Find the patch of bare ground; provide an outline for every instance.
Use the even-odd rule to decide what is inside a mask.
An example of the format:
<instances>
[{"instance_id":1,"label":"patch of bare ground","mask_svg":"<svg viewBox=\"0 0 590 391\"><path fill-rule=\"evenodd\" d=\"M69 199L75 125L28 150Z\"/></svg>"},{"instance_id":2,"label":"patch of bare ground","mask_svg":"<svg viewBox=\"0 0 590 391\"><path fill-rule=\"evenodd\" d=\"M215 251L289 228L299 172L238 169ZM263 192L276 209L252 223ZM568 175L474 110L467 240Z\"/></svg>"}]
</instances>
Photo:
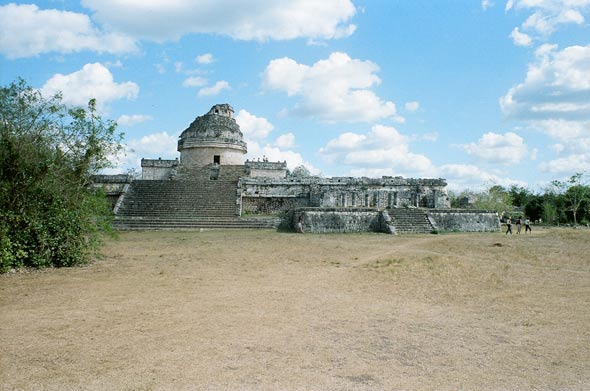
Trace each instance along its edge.
<instances>
[{"instance_id":1,"label":"patch of bare ground","mask_svg":"<svg viewBox=\"0 0 590 391\"><path fill-rule=\"evenodd\" d=\"M0 381L2 390L588 390L590 381L590 231L566 229L535 230L533 235L505 237L502 233L394 236L380 234L302 235L253 230L189 232L130 232L106 243L103 258L86 267L0 275Z\"/></svg>"}]
</instances>

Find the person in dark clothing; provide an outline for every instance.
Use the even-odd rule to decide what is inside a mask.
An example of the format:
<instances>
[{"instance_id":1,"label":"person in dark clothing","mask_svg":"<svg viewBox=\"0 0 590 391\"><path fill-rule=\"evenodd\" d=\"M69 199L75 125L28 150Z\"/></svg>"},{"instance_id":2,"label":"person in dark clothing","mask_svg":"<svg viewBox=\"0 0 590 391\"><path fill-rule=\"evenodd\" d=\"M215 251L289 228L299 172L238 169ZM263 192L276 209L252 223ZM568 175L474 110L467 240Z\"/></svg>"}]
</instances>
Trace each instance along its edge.
<instances>
[{"instance_id":1,"label":"person in dark clothing","mask_svg":"<svg viewBox=\"0 0 590 391\"><path fill-rule=\"evenodd\" d=\"M527 218L525 220L525 235L528 231L529 232L532 234L532 230L530 226L530 220L531 219Z\"/></svg>"},{"instance_id":2,"label":"person in dark clothing","mask_svg":"<svg viewBox=\"0 0 590 391\"><path fill-rule=\"evenodd\" d=\"M511 225L512 227L512 222L510 217L508 217L506 221L507 231L506 230L506 235L510 234L508 233L512 234Z\"/></svg>"}]
</instances>

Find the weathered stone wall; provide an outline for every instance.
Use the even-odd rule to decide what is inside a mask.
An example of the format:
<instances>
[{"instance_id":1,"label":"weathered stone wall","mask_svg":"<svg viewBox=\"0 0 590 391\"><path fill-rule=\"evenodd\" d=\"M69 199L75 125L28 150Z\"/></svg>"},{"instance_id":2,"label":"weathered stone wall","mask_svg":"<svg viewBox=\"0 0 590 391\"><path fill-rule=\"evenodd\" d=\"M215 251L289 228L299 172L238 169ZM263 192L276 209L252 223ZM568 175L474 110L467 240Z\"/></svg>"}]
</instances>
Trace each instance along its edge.
<instances>
[{"instance_id":1,"label":"weathered stone wall","mask_svg":"<svg viewBox=\"0 0 590 391\"><path fill-rule=\"evenodd\" d=\"M449 202L446 191L446 182L441 179L407 179L399 177L384 177L380 179L364 178L322 178L314 177L292 178L260 178L244 177L240 183L242 197L250 197L286 198L295 197L309 200L305 206L315 207L340 208L374 208L383 209L398 206L421 206L431 208L445 208L449 206Z\"/></svg>"},{"instance_id":2,"label":"weathered stone wall","mask_svg":"<svg viewBox=\"0 0 590 391\"><path fill-rule=\"evenodd\" d=\"M494 211L459 209L438 209L426 211L428 216L439 231L475 232L491 232L500 230L500 222L498 214Z\"/></svg>"},{"instance_id":3,"label":"weathered stone wall","mask_svg":"<svg viewBox=\"0 0 590 391\"><path fill-rule=\"evenodd\" d=\"M245 177L241 179L242 193L243 196L269 197L298 197L309 198L309 183L301 181L273 178L257 178Z\"/></svg>"},{"instance_id":4,"label":"weathered stone wall","mask_svg":"<svg viewBox=\"0 0 590 391\"><path fill-rule=\"evenodd\" d=\"M294 197L242 197L242 212L250 214L277 214L292 209L308 206L309 201L308 198Z\"/></svg>"},{"instance_id":5,"label":"weathered stone wall","mask_svg":"<svg viewBox=\"0 0 590 391\"><path fill-rule=\"evenodd\" d=\"M291 225L294 229L300 216L302 217L304 232L317 233L332 233L355 232L380 232L381 230L379 217L380 213L374 209L360 208L300 208L293 211Z\"/></svg>"},{"instance_id":6,"label":"weathered stone wall","mask_svg":"<svg viewBox=\"0 0 590 391\"><path fill-rule=\"evenodd\" d=\"M446 182L442 179L416 179L397 177L383 177L379 179L369 178L335 177L319 181L312 189L311 199L314 206L335 207L364 207L387 208L398 206L409 206L433 208L445 208L451 206L446 191Z\"/></svg>"},{"instance_id":7,"label":"weathered stone wall","mask_svg":"<svg viewBox=\"0 0 590 391\"><path fill-rule=\"evenodd\" d=\"M244 158L245 150L233 148L233 145L216 144L203 142L199 145L189 148L184 149L181 153L181 161L184 166L195 167L203 167L215 162L214 156L219 156L219 164L224 165L242 165L244 162Z\"/></svg>"},{"instance_id":8,"label":"weathered stone wall","mask_svg":"<svg viewBox=\"0 0 590 391\"><path fill-rule=\"evenodd\" d=\"M89 187L96 189L101 189L105 193L108 200L113 207L114 208L121 197L127 190L133 179L132 175L122 174L117 175L96 175L92 176L92 182Z\"/></svg>"},{"instance_id":9,"label":"weathered stone wall","mask_svg":"<svg viewBox=\"0 0 590 391\"><path fill-rule=\"evenodd\" d=\"M90 186L92 188L99 188L103 190L105 194L110 195L120 195L126 185L129 184L133 180L132 176L125 174L120 174L118 175L95 175L91 177L92 182Z\"/></svg>"},{"instance_id":10,"label":"weathered stone wall","mask_svg":"<svg viewBox=\"0 0 590 391\"><path fill-rule=\"evenodd\" d=\"M166 180L177 174L176 173L179 163L178 159L173 160L163 159L141 159L142 175L142 180Z\"/></svg>"},{"instance_id":11,"label":"weathered stone wall","mask_svg":"<svg viewBox=\"0 0 590 391\"><path fill-rule=\"evenodd\" d=\"M248 160L244 163L247 169L250 177L255 177L280 178L285 178L287 173L287 166L286 162L251 161Z\"/></svg>"},{"instance_id":12,"label":"weathered stone wall","mask_svg":"<svg viewBox=\"0 0 590 391\"><path fill-rule=\"evenodd\" d=\"M380 232L395 234L395 229L387 212L369 208L308 208L293 209L288 215L288 226L295 231L298 218L302 217L304 231L309 233ZM439 231L476 232L493 232L500 229L500 223L497 213L493 211L477 210L461 210L457 209L437 210L432 209L426 212L428 216Z\"/></svg>"}]
</instances>

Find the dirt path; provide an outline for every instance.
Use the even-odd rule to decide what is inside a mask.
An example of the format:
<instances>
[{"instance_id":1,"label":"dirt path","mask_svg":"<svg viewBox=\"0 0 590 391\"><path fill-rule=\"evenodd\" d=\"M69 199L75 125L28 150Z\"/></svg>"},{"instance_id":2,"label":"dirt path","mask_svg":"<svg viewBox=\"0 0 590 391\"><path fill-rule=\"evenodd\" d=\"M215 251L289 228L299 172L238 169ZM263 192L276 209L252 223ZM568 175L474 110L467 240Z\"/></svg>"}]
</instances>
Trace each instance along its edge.
<instances>
[{"instance_id":1,"label":"dirt path","mask_svg":"<svg viewBox=\"0 0 590 391\"><path fill-rule=\"evenodd\" d=\"M380 234L346 235L301 235L245 230L231 231L125 233L105 246L104 258L86 267L0 276L0 378L2 390L585 390L590 388L590 237L589 231L549 230L526 236L506 238L501 234L467 234L395 237Z\"/></svg>"}]
</instances>

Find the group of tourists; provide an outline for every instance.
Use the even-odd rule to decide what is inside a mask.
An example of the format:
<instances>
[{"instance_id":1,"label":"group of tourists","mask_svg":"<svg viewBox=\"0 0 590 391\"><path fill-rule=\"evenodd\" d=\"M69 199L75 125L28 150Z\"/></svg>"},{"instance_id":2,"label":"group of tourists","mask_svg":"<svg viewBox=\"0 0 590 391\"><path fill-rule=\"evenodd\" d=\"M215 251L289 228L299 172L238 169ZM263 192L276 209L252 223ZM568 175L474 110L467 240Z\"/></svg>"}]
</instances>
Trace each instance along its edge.
<instances>
[{"instance_id":1,"label":"group of tourists","mask_svg":"<svg viewBox=\"0 0 590 391\"><path fill-rule=\"evenodd\" d=\"M516 234L520 234L523 222L522 217L519 216L516 221L515 223L516 227ZM511 217L508 217L506 221L507 230L506 231L506 235L511 234L512 234L512 222ZM529 218L525 218L524 222L525 228L525 234L529 231L532 235L532 230L530 224L530 220Z\"/></svg>"}]
</instances>

